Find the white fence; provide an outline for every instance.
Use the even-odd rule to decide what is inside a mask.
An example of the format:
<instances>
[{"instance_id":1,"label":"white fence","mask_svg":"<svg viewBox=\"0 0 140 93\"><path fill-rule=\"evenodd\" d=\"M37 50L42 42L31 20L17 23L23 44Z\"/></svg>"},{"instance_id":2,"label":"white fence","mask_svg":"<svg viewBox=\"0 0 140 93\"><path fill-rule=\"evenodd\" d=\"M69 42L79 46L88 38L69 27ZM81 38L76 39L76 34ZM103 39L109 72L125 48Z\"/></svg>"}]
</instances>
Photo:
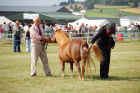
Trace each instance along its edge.
<instances>
[{"instance_id":1,"label":"white fence","mask_svg":"<svg viewBox=\"0 0 140 93\"><path fill-rule=\"evenodd\" d=\"M120 41L123 40L129 39L130 40L135 39L139 39L140 41L140 32L134 31L120 31L116 33L116 39ZM69 32L70 39L74 39L78 38L79 39L83 39L88 41L92 40L90 39L94 37L93 36L97 33L98 33L98 31L88 32L88 31L84 33L76 33L73 31L69 31L68 34ZM7 41L5 40L12 41L13 39L12 34L8 34L7 32L3 34L3 35L4 36L0 35L0 41ZM53 33L54 32L46 31L45 32L45 36L47 37L51 37ZM22 33L22 37L21 40L24 40L24 33Z\"/></svg>"}]
</instances>

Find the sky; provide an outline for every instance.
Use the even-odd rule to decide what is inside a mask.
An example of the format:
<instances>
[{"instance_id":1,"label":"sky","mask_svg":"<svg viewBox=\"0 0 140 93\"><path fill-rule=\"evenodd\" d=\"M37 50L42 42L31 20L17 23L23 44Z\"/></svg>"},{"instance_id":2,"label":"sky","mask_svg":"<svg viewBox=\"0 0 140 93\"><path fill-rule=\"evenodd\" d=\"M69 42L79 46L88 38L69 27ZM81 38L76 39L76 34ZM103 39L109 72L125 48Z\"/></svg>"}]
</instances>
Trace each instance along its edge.
<instances>
[{"instance_id":1,"label":"sky","mask_svg":"<svg viewBox=\"0 0 140 93\"><path fill-rule=\"evenodd\" d=\"M67 0L0 0L0 6L45 6L58 5L60 2L65 1L69 1ZM77 1L85 1L83 0L74 0Z\"/></svg>"}]
</instances>

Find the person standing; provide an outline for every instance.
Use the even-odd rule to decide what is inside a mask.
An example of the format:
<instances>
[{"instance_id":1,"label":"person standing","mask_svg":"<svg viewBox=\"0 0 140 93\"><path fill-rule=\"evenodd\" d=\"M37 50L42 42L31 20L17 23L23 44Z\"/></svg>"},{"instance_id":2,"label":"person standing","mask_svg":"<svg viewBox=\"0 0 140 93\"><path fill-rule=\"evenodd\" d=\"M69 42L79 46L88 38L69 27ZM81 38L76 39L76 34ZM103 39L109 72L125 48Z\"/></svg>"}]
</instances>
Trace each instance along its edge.
<instances>
[{"instance_id":1,"label":"person standing","mask_svg":"<svg viewBox=\"0 0 140 93\"><path fill-rule=\"evenodd\" d=\"M4 37L4 30L0 24L0 39Z\"/></svg>"},{"instance_id":2,"label":"person standing","mask_svg":"<svg viewBox=\"0 0 140 93\"><path fill-rule=\"evenodd\" d=\"M8 24L8 38L12 38L12 27L10 21Z\"/></svg>"},{"instance_id":3,"label":"person standing","mask_svg":"<svg viewBox=\"0 0 140 93\"><path fill-rule=\"evenodd\" d=\"M20 27L20 20L19 22L17 19L16 24L13 28L13 32L14 42L14 52L21 52L20 47L21 36L22 32L24 32L22 27Z\"/></svg>"},{"instance_id":4,"label":"person standing","mask_svg":"<svg viewBox=\"0 0 140 93\"><path fill-rule=\"evenodd\" d=\"M32 25L28 25L28 29L25 31L25 35L26 45L26 52L30 52L30 43L31 45L30 36L30 32L29 30L31 26Z\"/></svg>"},{"instance_id":5,"label":"person standing","mask_svg":"<svg viewBox=\"0 0 140 93\"><path fill-rule=\"evenodd\" d=\"M49 66L48 61L47 55L44 45L42 41L45 39L44 34L43 28L42 27L40 23L40 19L39 17L35 17L33 20L34 24L32 25L30 29L31 43L31 75L32 77L36 77L37 76L36 71L36 66L38 58L39 57L40 57L43 68L44 71L46 76L52 76Z\"/></svg>"},{"instance_id":6,"label":"person standing","mask_svg":"<svg viewBox=\"0 0 140 93\"><path fill-rule=\"evenodd\" d=\"M113 49L115 45L115 39L114 35L115 37L116 28L116 24L114 23L110 23L100 28L98 33L93 37L89 46L89 50L91 48L92 44L94 44L96 40L98 40L97 43L97 44L100 49L101 50L103 59L102 60L100 63L100 77L104 79L108 78L109 69L110 61L111 48Z\"/></svg>"},{"instance_id":7,"label":"person standing","mask_svg":"<svg viewBox=\"0 0 140 93\"><path fill-rule=\"evenodd\" d=\"M6 23L7 22L3 22L2 29L3 27L4 31L8 31L8 27Z\"/></svg>"},{"instance_id":8,"label":"person standing","mask_svg":"<svg viewBox=\"0 0 140 93\"><path fill-rule=\"evenodd\" d=\"M28 25L25 21L24 26L23 28L25 32L28 30Z\"/></svg>"}]
</instances>

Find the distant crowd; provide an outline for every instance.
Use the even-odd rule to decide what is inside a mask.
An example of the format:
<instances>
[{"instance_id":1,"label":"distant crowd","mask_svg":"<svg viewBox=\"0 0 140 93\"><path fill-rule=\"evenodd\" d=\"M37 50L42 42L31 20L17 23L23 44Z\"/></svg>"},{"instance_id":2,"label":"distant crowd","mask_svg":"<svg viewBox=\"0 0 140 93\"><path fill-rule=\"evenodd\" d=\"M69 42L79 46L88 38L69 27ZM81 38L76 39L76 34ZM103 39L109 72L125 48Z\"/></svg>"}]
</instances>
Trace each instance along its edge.
<instances>
[{"instance_id":1,"label":"distant crowd","mask_svg":"<svg viewBox=\"0 0 140 93\"><path fill-rule=\"evenodd\" d=\"M42 25L44 31L46 31L53 32L55 28L57 28L61 29L65 31L77 33L85 33L86 31L90 31L91 32L96 30L97 28L96 24L95 26L88 26L88 24L85 24L87 25L77 23L75 26L70 25L72 24L64 25L58 24L52 25L48 25L44 23L40 24ZM8 23L4 22L2 23L4 24L0 25L0 36L1 38L4 37L4 31L7 31L8 33L8 38L12 38L13 27L14 25L10 22ZM20 24L20 27L22 27L26 33L27 29L28 31L29 25L33 25L32 24L28 24L25 22L24 24Z\"/></svg>"},{"instance_id":2,"label":"distant crowd","mask_svg":"<svg viewBox=\"0 0 140 93\"><path fill-rule=\"evenodd\" d=\"M122 26L119 24L115 27L117 27L117 31L125 31L123 30L128 31L140 31L140 24L136 23L132 23L131 25L127 26Z\"/></svg>"},{"instance_id":3,"label":"distant crowd","mask_svg":"<svg viewBox=\"0 0 140 93\"><path fill-rule=\"evenodd\" d=\"M95 32L93 31L99 30L100 27L101 27L103 26L98 27L96 25L94 26L90 26L87 24L85 25L84 23L80 24L81 23L77 23L75 24L77 25L73 26L70 24L65 25L59 24L52 25L48 25L45 23L40 24L42 25L44 31L46 31L53 32L56 27L65 31L72 32L80 34L80 33L84 33L88 31L91 32ZM14 25L9 22L10 23L3 22L2 26L1 24L0 27L0 38L3 38L4 36L4 31L7 31L8 33L8 38L12 38L12 34L13 28ZM130 26L126 27L127 26L123 27L119 24L116 25L117 32L118 31L125 31L123 30L130 31L140 31L140 24L136 23L134 24L133 22ZM25 33L27 31L29 26L27 25L32 25L32 22L31 24L27 24L26 21L24 24L20 24L20 26L24 29Z\"/></svg>"}]
</instances>

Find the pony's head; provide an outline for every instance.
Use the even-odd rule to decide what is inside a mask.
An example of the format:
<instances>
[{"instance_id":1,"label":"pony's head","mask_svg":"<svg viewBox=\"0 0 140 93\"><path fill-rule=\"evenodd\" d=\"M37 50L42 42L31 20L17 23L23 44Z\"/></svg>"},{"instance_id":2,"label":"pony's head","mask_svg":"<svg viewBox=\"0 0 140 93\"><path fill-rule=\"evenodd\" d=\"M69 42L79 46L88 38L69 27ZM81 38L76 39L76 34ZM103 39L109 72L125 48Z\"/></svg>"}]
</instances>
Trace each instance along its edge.
<instances>
[{"instance_id":1,"label":"pony's head","mask_svg":"<svg viewBox=\"0 0 140 93\"><path fill-rule=\"evenodd\" d=\"M61 29L56 29L52 37L52 39L56 40L59 45L62 45L67 43L70 42L69 36L67 32L66 32Z\"/></svg>"}]
</instances>

